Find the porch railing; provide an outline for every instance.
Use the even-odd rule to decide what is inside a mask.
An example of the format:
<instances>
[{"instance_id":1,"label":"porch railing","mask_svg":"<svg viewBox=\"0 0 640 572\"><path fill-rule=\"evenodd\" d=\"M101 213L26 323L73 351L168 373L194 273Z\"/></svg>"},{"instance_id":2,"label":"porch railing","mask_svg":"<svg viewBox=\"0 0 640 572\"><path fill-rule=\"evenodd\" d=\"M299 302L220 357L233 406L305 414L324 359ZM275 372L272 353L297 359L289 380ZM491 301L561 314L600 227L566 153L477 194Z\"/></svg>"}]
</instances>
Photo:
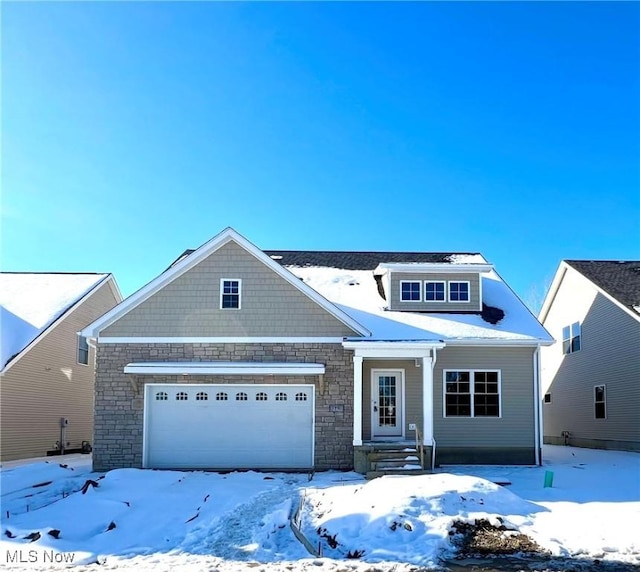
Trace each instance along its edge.
<instances>
[{"instance_id":1,"label":"porch railing","mask_svg":"<svg viewBox=\"0 0 640 572\"><path fill-rule=\"evenodd\" d=\"M425 469L424 458L424 446L422 436L417 424L415 430L416 448L417 453L418 451L420 461L420 465L423 470Z\"/></svg>"}]
</instances>

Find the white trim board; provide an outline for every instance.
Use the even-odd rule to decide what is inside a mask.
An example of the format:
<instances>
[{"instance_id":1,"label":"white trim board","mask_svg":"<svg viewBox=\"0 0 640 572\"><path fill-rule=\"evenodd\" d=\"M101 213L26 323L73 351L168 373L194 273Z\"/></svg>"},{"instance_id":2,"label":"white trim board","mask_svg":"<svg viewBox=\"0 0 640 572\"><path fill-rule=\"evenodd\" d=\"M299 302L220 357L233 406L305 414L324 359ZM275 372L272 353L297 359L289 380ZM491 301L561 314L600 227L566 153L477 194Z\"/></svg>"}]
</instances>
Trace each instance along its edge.
<instances>
[{"instance_id":1,"label":"white trim board","mask_svg":"<svg viewBox=\"0 0 640 572\"><path fill-rule=\"evenodd\" d=\"M278 375L321 375L325 373L325 364L305 363L244 362L140 362L127 364L124 369L124 373L130 374L153 375Z\"/></svg>"},{"instance_id":2,"label":"white trim board","mask_svg":"<svg viewBox=\"0 0 640 572\"><path fill-rule=\"evenodd\" d=\"M352 318L345 312L330 302L288 270L272 259L232 228L228 227L197 249L191 255L185 257L129 297L120 304L83 329L81 333L86 337L97 338L100 332L111 325L127 313L148 299L167 285L194 267L214 252L229 242L234 242L308 297L356 333L363 336L371 336L371 332Z\"/></svg>"},{"instance_id":3,"label":"white trim board","mask_svg":"<svg viewBox=\"0 0 640 572\"><path fill-rule=\"evenodd\" d=\"M304 343L341 344L345 339L341 337L98 337L96 341L101 344L184 344L192 343L197 344L244 343L285 343L289 344Z\"/></svg>"}]
</instances>

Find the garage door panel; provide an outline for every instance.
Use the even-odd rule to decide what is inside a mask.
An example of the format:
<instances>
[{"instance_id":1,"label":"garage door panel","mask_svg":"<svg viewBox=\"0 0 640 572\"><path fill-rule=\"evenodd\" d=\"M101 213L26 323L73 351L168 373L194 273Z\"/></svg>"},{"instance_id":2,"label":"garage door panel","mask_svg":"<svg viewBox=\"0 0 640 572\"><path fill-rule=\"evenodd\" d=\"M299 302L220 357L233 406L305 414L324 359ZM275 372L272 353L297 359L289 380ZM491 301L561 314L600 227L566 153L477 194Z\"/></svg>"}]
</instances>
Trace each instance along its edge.
<instances>
[{"instance_id":1,"label":"garage door panel","mask_svg":"<svg viewBox=\"0 0 640 572\"><path fill-rule=\"evenodd\" d=\"M310 385L246 385L216 384L208 385L147 385L145 415L145 466L157 468L263 468L267 469L290 468L309 468L313 466L313 443L314 425L313 418L314 388ZM155 399L160 392L161 399Z\"/></svg>"}]
</instances>

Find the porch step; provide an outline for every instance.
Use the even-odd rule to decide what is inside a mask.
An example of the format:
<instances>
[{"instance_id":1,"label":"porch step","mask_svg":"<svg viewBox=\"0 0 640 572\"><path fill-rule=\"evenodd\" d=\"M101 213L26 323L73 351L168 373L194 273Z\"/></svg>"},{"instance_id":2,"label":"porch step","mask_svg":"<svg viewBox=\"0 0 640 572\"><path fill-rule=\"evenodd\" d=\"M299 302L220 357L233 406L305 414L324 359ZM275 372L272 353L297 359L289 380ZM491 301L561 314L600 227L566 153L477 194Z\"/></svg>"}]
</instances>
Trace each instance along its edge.
<instances>
[{"instance_id":1,"label":"porch step","mask_svg":"<svg viewBox=\"0 0 640 572\"><path fill-rule=\"evenodd\" d=\"M419 458L419 454L415 448L406 448L402 449L394 449L376 450L368 454L367 457L371 462L375 462L381 460L399 459L403 460L409 457Z\"/></svg>"},{"instance_id":2,"label":"porch step","mask_svg":"<svg viewBox=\"0 0 640 572\"><path fill-rule=\"evenodd\" d=\"M407 466L416 466L421 469L419 457L415 455L408 455L404 457L385 458L387 457L380 458L370 463L372 471L373 470L400 468Z\"/></svg>"},{"instance_id":3,"label":"porch step","mask_svg":"<svg viewBox=\"0 0 640 572\"><path fill-rule=\"evenodd\" d=\"M368 471L364 477L368 480L384 476L393 475L400 475L411 476L424 475L431 474L431 471L422 469L418 464L412 467L390 469Z\"/></svg>"}]
</instances>

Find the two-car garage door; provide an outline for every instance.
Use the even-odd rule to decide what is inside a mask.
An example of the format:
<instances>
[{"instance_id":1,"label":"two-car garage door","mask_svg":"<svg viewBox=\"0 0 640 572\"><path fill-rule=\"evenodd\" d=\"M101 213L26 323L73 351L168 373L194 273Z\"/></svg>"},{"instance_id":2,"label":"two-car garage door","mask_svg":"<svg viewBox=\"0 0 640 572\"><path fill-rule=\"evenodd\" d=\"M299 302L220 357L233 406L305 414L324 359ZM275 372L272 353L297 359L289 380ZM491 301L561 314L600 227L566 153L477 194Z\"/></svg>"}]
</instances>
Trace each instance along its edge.
<instances>
[{"instance_id":1,"label":"two-car garage door","mask_svg":"<svg viewBox=\"0 0 640 572\"><path fill-rule=\"evenodd\" d=\"M258 469L307 469L313 467L314 421L314 385L166 384L146 384L145 389L144 455L144 466L149 468Z\"/></svg>"}]
</instances>

